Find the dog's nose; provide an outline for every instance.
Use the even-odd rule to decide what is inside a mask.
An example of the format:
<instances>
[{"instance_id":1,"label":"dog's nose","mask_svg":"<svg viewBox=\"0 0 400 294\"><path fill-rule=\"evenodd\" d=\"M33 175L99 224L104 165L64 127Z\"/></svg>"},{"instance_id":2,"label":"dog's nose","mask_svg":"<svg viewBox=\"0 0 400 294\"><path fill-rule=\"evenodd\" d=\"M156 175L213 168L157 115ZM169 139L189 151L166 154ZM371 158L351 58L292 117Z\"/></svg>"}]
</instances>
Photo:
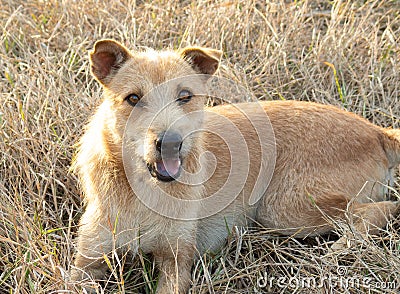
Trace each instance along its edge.
<instances>
[{"instance_id":1,"label":"dog's nose","mask_svg":"<svg viewBox=\"0 0 400 294\"><path fill-rule=\"evenodd\" d=\"M160 153L162 150L162 153L168 155L172 155L177 154L181 150L182 144L182 138L179 134L175 133L165 132L159 135L155 141L156 148Z\"/></svg>"}]
</instances>

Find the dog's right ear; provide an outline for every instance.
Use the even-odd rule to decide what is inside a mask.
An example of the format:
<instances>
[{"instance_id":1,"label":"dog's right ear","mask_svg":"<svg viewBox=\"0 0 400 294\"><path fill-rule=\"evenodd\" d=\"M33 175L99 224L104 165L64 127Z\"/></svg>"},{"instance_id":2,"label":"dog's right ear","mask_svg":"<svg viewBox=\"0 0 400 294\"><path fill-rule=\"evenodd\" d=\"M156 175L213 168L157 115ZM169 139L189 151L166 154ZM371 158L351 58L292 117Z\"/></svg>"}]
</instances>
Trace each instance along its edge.
<instances>
[{"instance_id":1,"label":"dog's right ear","mask_svg":"<svg viewBox=\"0 0 400 294\"><path fill-rule=\"evenodd\" d=\"M182 57L189 61L193 68L198 72L203 74L212 75L215 73L218 68L222 54L222 51L208 48L198 47L187 47L180 51Z\"/></svg>"},{"instance_id":2,"label":"dog's right ear","mask_svg":"<svg viewBox=\"0 0 400 294\"><path fill-rule=\"evenodd\" d=\"M90 54L91 69L92 73L97 80L102 84L106 86L109 84L112 78L118 70L131 56L128 49L119 43L113 40L101 40L96 42L93 50Z\"/></svg>"}]
</instances>

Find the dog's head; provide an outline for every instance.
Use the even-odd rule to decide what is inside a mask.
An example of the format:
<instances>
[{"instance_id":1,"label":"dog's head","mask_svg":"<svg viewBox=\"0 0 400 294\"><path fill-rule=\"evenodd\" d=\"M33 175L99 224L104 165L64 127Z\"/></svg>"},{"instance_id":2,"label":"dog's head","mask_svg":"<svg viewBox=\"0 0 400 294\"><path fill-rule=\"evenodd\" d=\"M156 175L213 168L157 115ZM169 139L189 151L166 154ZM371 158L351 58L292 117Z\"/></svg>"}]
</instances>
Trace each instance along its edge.
<instances>
[{"instance_id":1,"label":"dog's head","mask_svg":"<svg viewBox=\"0 0 400 294\"><path fill-rule=\"evenodd\" d=\"M140 177L151 177L157 181L168 182L173 181L180 177L183 171L194 173L192 161L200 154L201 142L202 110L204 106L205 88L209 76L214 74L218 67L221 52L217 50L195 47L189 47L179 51L163 51L159 52L151 50L143 52L131 52L116 41L110 40L103 40L96 43L94 49L90 54L91 65L93 76L103 85L104 93L103 112L108 112L112 119L108 122L109 136L123 139L127 143L124 149L129 149L128 153L135 165L146 166L144 169L138 168L133 171Z\"/></svg>"}]
</instances>

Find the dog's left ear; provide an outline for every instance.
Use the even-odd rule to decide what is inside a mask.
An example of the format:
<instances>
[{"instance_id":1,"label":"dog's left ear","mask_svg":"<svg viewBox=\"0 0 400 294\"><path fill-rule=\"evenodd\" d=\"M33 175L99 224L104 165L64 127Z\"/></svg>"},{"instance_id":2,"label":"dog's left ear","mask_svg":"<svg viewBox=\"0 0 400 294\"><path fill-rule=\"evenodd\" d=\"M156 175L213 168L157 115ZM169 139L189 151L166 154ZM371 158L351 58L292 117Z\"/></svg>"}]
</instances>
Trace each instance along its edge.
<instances>
[{"instance_id":1,"label":"dog's left ear","mask_svg":"<svg viewBox=\"0 0 400 294\"><path fill-rule=\"evenodd\" d=\"M96 43L92 52L90 52L91 69L93 74L98 81L102 84L106 86L108 85L114 75L131 56L129 50L119 43L113 40L105 39L106 40L101 40Z\"/></svg>"},{"instance_id":2,"label":"dog's left ear","mask_svg":"<svg viewBox=\"0 0 400 294\"><path fill-rule=\"evenodd\" d=\"M222 55L222 51L213 49L198 47L186 47L180 52L182 57L189 61L193 68L200 73L204 74L213 75L218 68L220 60Z\"/></svg>"}]
</instances>

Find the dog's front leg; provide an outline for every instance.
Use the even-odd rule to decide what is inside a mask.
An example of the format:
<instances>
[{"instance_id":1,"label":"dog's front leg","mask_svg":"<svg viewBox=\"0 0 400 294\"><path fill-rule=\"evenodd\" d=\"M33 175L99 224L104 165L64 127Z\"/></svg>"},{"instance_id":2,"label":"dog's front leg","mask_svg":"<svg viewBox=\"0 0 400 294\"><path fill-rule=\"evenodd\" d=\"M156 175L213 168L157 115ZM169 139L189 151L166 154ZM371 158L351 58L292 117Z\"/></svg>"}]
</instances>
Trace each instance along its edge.
<instances>
[{"instance_id":1,"label":"dog's front leg","mask_svg":"<svg viewBox=\"0 0 400 294\"><path fill-rule=\"evenodd\" d=\"M96 287L96 281L105 277L106 272L108 267L105 261L104 256L110 253L113 247L113 236L110 229L105 226L98 223L99 218L91 209L87 209L82 218L77 241L77 253L76 251L74 266L71 270L71 280L75 282L83 282L83 288L87 289L89 293L94 292L95 291L89 291L90 286Z\"/></svg>"},{"instance_id":2,"label":"dog's front leg","mask_svg":"<svg viewBox=\"0 0 400 294\"><path fill-rule=\"evenodd\" d=\"M156 294L182 294L187 293L190 285L191 277L191 267L192 267L195 254L195 250L194 243L177 241L177 248L170 248L160 254L154 253L156 262L160 270L160 275Z\"/></svg>"}]
</instances>

